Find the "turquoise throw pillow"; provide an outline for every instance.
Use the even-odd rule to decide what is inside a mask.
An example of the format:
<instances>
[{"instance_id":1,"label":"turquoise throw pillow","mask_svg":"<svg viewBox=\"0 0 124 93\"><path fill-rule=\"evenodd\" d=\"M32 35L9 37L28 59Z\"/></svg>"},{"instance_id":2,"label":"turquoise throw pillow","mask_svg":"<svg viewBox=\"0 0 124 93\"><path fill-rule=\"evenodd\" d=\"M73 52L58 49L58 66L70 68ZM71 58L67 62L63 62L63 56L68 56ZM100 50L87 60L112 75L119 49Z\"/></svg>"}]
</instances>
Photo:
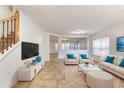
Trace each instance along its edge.
<instances>
[{"instance_id":1,"label":"turquoise throw pillow","mask_svg":"<svg viewBox=\"0 0 124 93\"><path fill-rule=\"evenodd\" d=\"M86 54L82 54L80 55L82 59L88 59L87 55Z\"/></svg>"},{"instance_id":2,"label":"turquoise throw pillow","mask_svg":"<svg viewBox=\"0 0 124 93\"><path fill-rule=\"evenodd\" d=\"M121 61L122 62L118 65L121 67L124 67L124 57Z\"/></svg>"},{"instance_id":3,"label":"turquoise throw pillow","mask_svg":"<svg viewBox=\"0 0 124 93\"><path fill-rule=\"evenodd\" d=\"M67 58L70 59L75 59L76 58L74 54L67 54Z\"/></svg>"},{"instance_id":4,"label":"turquoise throw pillow","mask_svg":"<svg viewBox=\"0 0 124 93\"><path fill-rule=\"evenodd\" d=\"M115 57L113 56L107 56L105 60L105 62L110 63L112 64L114 61Z\"/></svg>"}]
</instances>

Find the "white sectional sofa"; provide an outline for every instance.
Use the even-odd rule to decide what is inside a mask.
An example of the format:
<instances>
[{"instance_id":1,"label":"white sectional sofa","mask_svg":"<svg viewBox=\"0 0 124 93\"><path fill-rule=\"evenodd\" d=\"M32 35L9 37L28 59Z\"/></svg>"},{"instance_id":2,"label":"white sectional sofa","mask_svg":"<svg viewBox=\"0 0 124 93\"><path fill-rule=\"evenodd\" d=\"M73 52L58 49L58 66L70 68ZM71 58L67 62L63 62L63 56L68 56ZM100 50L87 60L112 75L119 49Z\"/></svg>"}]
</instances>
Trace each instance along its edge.
<instances>
[{"instance_id":1,"label":"white sectional sofa","mask_svg":"<svg viewBox=\"0 0 124 93\"><path fill-rule=\"evenodd\" d=\"M114 63L113 64L105 62L103 60L99 62L101 68L106 70L118 76L123 79L124 79L124 68L119 66L120 63L123 57L117 56L119 57L116 56L114 60Z\"/></svg>"}]
</instances>

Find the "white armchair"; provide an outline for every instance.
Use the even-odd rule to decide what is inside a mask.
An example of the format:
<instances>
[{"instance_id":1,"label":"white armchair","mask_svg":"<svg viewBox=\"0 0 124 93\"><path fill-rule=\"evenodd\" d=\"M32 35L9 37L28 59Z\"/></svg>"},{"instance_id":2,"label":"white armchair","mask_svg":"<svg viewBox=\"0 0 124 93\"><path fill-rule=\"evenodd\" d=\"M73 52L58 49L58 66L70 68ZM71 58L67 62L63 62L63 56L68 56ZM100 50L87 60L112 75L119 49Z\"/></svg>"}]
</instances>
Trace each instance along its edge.
<instances>
[{"instance_id":1,"label":"white armchair","mask_svg":"<svg viewBox=\"0 0 124 93\"><path fill-rule=\"evenodd\" d=\"M93 59L94 58L90 57L85 58L81 57L81 54L79 54L79 64L86 63L87 62L93 64L94 64Z\"/></svg>"},{"instance_id":2,"label":"white armchair","mask_svg":"<svg viewBox=\"0 0 124 93\"><path fill-rule=\"evenodd\" d=\"M78 56L77 58L76 55L74 59L73 57L72 59L67 57L67 54L64 59L65 64L78 64L79 62Z\"/></svg>"}]
</instances>

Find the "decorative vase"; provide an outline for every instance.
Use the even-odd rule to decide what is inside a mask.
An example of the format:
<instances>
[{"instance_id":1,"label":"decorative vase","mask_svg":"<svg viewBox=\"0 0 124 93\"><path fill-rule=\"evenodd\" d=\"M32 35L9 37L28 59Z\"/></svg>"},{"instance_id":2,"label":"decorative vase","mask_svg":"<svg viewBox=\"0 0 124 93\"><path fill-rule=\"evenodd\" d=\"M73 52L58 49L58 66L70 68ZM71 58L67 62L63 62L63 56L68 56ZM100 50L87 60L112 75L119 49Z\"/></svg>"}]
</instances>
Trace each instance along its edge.
<instances>
[{"instance_id":1,"label":"decorative vase","mask_svg":"<svg viewBox=\"0 0 124 93\"><path fill-rule=\"evenodd\" d=\"M40 63L41 61L41 56L37 56L39 57L36 57L36 62Z\"/></svg>"}]
</instances>

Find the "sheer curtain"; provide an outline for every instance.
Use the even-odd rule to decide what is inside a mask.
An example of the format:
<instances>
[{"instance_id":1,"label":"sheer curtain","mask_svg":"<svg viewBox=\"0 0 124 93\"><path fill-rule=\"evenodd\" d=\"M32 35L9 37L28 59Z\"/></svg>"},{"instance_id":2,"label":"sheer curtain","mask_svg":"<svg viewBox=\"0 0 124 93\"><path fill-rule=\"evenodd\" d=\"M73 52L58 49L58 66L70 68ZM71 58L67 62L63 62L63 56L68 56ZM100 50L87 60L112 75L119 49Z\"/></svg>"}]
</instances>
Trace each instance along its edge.
<instances>
[{"instance_id":1,"label":"sheer curtain","mask_svg":"<svg viewBox=\"0 0 124 93\"><path fill-rule=\"evenodd\" d=\"M63 42L62 45L62 50L76 50L80 49L80 43L77 41L66 41L68 42Z\"/></svg>"},{"instance_id":2,"label":"sheer curtain","mask_svg":"<svg viewBox=\"0 0 124 93\"><path fill-rule=\"evenodd\" d=\"M109 50L110 46L109 47L110 43L109 45L110 41L109 37L103 37L105 38L101 38L94 40L93 41L93 55L96 56L100 56L101 57L109 54Z\"/></svg>"}]
</instances>

